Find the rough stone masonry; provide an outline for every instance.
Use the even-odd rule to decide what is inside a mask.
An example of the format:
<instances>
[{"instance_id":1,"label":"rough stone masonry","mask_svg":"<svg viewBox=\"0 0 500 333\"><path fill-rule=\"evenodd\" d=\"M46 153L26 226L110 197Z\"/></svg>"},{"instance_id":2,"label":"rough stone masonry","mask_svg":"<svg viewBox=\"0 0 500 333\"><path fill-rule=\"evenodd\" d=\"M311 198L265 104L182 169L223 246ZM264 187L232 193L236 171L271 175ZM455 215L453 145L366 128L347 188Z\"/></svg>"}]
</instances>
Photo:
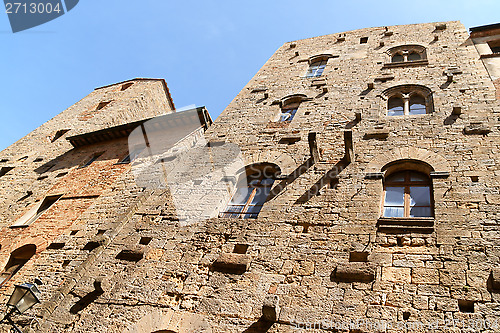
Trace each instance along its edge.
<instances>
[{"instance_id":1,"label":"rough stone masonry","mask_svg":"<svg viewBox=\"0 0 500 333\"><path fill-rule=\"evenodd\" d=\"M166 114L165 122L177 122L174 104L164 80L134 79L98 89L0 153L0 302L5 305L16 284L41 279L41 302L24 314L12 317L25 332L118 332L162 333L209 332L500 332L500 207L499 122L500 24L472 28L469 33L459 21L362 29L285 43L262 67L213 124L205 108L197 108L201 127L178 145L185 147L202 133L212 150L229 143L239 146L246 167L224 180L228 190L212 194L219 204L205 219L189 225L180 222L170 188L139 186L134 176L127 136L150 118ZM193 188L205 184L202 178L193 180ZM176 159L174 152L159 162Z\"/></svg>"}]
</instances>

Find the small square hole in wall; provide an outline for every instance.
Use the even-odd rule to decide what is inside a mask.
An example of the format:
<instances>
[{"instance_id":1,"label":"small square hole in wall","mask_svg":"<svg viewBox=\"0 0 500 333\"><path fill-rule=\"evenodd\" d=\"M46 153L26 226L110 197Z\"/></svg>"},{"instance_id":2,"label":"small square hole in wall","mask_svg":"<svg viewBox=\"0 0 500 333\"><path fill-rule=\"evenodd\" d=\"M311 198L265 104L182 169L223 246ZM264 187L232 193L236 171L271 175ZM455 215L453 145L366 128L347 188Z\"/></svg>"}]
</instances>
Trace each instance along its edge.
<instances>
[{"instance_id":1,"label":"small square hole in wall","mask_svg":"<svg viewBox=\"0 0 500 333\"><path fill-rule=\"evenodd\" d=\"M62 177L68 174L68 172L63 172L58 174L57 173L56 178Z\"/></svg>"},{"instance_id":2,"label":"small square hole in wall","mask_svg":"<svg viewBox=\"0 0 500 333\"><path fill-rule=\"evenodd\" d=\"M410 312L403 312L403 320L405 320L405 321L409 319L410 317Z\"/></svg>"},{"instance_id":3,"label":"small square hole in wall","mask_svg":"<svg viewBox=\"0 0 500 333\"><path fill-rule=\"evenodd\" d=\"M233 253L240 254L246 254L247 250L249 246L250 245L244 244L236 244L234 247Z\"/></svg>"},{"instance_id":4,"label":"small square hole in wall","mask_svg":"<svg viewBox=\"0 0 500 333\"><path fill-rule=\"evenodd\" d=\"M308 111L307 111L303 114L308 115L312 112Z\"/></svg>"},{"instance_id":5,"label":"small square hole in wall","mask_svg":"<svg viewBox=\"0 0 500 333\"><path fill-rule=\"evenodd\" d=\"M106 231L106 229L98 229L96 236L97 235L103 235Z\"/></svg>"},{"instance_id":6,"label":"small square hole in wall","mask_svg":"<svg viewBox=\"0 0 500 333\"><path fill-rule=\"evenodd\" d=\"M61 243L55 242L53 243L52 243L46 248L49 249L62 249L65 245L65 243L59 242Z\"/></svg>"},{"instance_id":7,"label":"small square hole in wall","mask_svg":"<svg viewBox=\"0 0 500 333\"><path fill-rule=\"evenodd\" d=\"M200 185L202 182L202 180L195 180L193 181L194 185Z\"/></svg>"},{"instance_id":8,"label":"small square hole in wall","mask_svg":"<svg viewBox=\"0 0 500 333\"><path fill-rule=\"evenodd\" d=\"M478 182L479 180L479 176L470 176L471 181L474 182Z\"/></svg>"},{"instance_id":9,"label":"small square hole in wall","mask_svg":"<svg viewBox=\"0 0 500 333\"><path fill-rule=\"evenodd\" d=\"M72 230L70 234L72 236L76 235L78 232L78 230Z\"/></svg>"},{"instance_id":10,"label":"small square hole in wall","mask_svg":"<svg viewBox=\"0 0 500 333\"><path fill-rule=\"evenodd\" d=\"M458 303L459 308L460 312L469 313L474 313L474 301L464 300L459 300Z\"/></svg>"},{"instance_id":11,"label":"small square hole in wall","mask_svg":"<svg viewBox=\"0 0 500 333\"><path fill-rule=\"evenodd\" d=\"M360 252L354 251L356 252L350 252L349 258L349 262L367 262L368 260L368 252Z\"/></svg>"},{"instance_id":12,"label":"small square hole in wall","mask_svg":"<svg viewBox=\"0 0 500 333\"><path fill-rule=\"evenodd\" d=\"M45 175L46 176L41 176L36 179L38 180L43 180L49 177Z\"/></svg>"},{"instance_id":13,"label":"small square hole in wall","mask_svg":"<svg viewBox=\"0 0 500 333\"><path fill-rule=\"evenodd\" d=\"M43 161L43 158L39 157L40 158L36 158L33 162L39 162Z\"/></svg>"},{"instance_id":14,"label":"small square hole in wall","mask_svg":"<svg viewBox=\"0 0 500 333\"><path fill-rule=\"evenodd\" d=\"M152 238L153 237L141 237L139 244L143 245L147 245L151 242Z\"/></svg>"},{"instance_id":15,"label":"small square hole in wall","mask_svg":"<svg viewBox=\"0 0 500 333\"><path fill-rule=\"evenodd\" d=\"M360 44L364 44L367 43L368 39L368 37L363 37L361 38L360 39Z\"/></svg>"},{"instance_id":16,"label":"small square hole in wall","mask_svg":"<svg viewBox=\"0 0 500 333\"><path fill-rule=\"evenodd\" d=\"M0 163L4 163L10 161L7 159L2 159L1 158Z\"/></svg>"},{"instance_id":17,"label":"small square hole in wall","mask_svg":"<svg viewBox=\"0 0 500 333\"><path fill-rule=\"evenodd\" d=\"M72 260L64 260L62 264L62 266L63 268L69 265L71 261Z\"/></svg>"}]
</instances>

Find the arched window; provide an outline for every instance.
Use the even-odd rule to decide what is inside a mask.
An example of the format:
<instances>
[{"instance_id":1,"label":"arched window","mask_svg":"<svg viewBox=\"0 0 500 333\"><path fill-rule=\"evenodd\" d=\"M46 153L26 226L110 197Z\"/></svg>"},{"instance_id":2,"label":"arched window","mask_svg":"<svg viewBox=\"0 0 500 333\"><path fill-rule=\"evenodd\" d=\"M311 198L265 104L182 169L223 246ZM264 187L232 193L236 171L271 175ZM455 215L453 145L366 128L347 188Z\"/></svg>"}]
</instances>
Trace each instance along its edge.
<instances>
[{"instance_id":1,"label":"arched window","mask_svg":"<svg viewBox=\"0 0 500 333\"><path fill-rule=\"evenodd\" d=\"M306 74L306 78L319 77L323 74L325 68L328 60L328 56L324 55L322 56L316 56L313 58L311 58L309 62L310 64Z\"/></svg>"},{"instance_id":2,"label":"arched window","mask_svg":"<svg viewBox=\"0 0 500 333\"><path fill-rule=\"evenodd\" d=\"M302 94L293 94L295 95L290 95L282 99L280 104L281 108L281 112L279 116L278 122L291 122L295 116L302 101L308 97Z\"/></svg>"},{"instance_id":3,"label":"arched window","mask_svg":"<svg viewBox=\"0 0 500 333\"><path fill-rule=\"evenodd\" d=\"M422 63L425 64L427 63L427 59L426 48L422 46L418 45L403 45L401 46L393 47L387 51L391 61L387 66L409 65Z\"/></svg>"},{"instance_id":4,"label":"arched window","mask_svg":"<svg viewBox=\"0 0 500 333\"><path fill-rule=\"evenodd\" d=\"M392 56L392 59L391 60L393 63L404 62L404 58L402 54L395 54L396 55Z\"/></svg>"},{"instance_id":5,"label":"arched window","mask_svg":"<svg viewBox=\"0 0 500 333\"><path fill-rule=\"evenodd\" d=\"M426 174L410 170L405 170L394 173L387 177L384 182L384 206L383 217L433 217L433 210L431 190L431 182L429 178Z\"/></svg>"},{"instance_id":6,"label":"arched window","mask_svg":"<svg viewBox=\"0 0 500 333\"><path fill-rule=\"evenodd\" d=\"M412 115L421 114L425 114L427 113L426 108L426 103L425 98L418 94L415 94L411 96L410 97L409 114Z\"/></svg>"},{"instance_id":7,"label":"arched window","mask_svg":"<svg viewBox=\"0 0 500 333\"><path fill-rule=\"evenodd\" d=\"M28 262L31 257L35 254L36 250L36 245L30 244L21 247L12 252L8 262L3 271L0 275L0 287L4 285L8 280L21 269L26 262Z\"/></svg>"},{"instance_id":8,"label":"arched window","mask_svg":"<svg viewBox=\"0 0 500 333\"><path fill-rule=\"evenodd\" d=\"M387 115L390 116L415 115L427 114L433 112L433 105L432 92L427 87L416 85L405 85L403 86L398 86L390 88L383 92L383 98L387 100Z\"/></svg>"},{"instance_id":9,"label":"arched window","mask_svg":"<svg viewBox=\"0 0 500 333\"><path fill-rule=\"evenodd\" d=\"M226 209L222 214L222 217L237 218L257 218L257 216L268 197L275 179L280 172L278 167L274 164L262 163L260 164L256 164L246 167L244 172L236 186L236 190Z\"/></svg>"},{"instance_id":10,"label":"arched window","mask_svg":"<svg viewBox=\"0 0 500 333\"><path fill-rule=\"evenodd\" d=\"M388 101L388 115L391 116L395 116L404 115L404 102L402 98L398 96L392 96Z\"/></svg>"}]
</instances>

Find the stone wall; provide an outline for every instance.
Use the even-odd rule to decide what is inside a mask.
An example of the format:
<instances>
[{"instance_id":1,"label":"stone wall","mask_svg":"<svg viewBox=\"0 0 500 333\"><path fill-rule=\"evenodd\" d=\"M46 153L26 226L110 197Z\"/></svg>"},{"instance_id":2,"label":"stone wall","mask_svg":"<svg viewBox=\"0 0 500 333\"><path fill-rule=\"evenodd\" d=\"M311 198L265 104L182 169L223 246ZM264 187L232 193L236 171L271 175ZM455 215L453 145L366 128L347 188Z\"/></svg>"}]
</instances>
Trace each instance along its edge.
<instances>
[{"instance_id":1,"label":"stone wall","mask_svg":"<svg viewBox=\"0 0 500 333\"><path fill-rule=\"evenodd\" d=\"M65 247L43 251L18 278L37 276L49 281L43 288L45 302L31 310L39 319L39 332L255 332L357 332L457 332L475 328L482 332L497 332L500 326L499 269L500 256L498 211L500 206L498 121L500 110L494 85L464 27L458 21L364 29L285 43L266 63L206 132L207 140L238 144L247 163L275 163L282 172L257 219L212 218L187 225L180 223L168 189L140 189L131 174L116 166L115 178L56 241ZM382 219L384 176L397 168L397 162L430 175L433 201L433 218ZM420 85L432 91L432 113L414 116L386 116L388 89L403 85ZM426 47L427 61L391 66L388 52L392 47L417 44ZM281 107L291 95L302 101L292 122L278 122ZM305 78L310 58L324 54L329 58L321 78ZM311 132L316 133L319 156L311 157ZM112 166L102 165L104 172Z\"/></svg>"}]
</instances>

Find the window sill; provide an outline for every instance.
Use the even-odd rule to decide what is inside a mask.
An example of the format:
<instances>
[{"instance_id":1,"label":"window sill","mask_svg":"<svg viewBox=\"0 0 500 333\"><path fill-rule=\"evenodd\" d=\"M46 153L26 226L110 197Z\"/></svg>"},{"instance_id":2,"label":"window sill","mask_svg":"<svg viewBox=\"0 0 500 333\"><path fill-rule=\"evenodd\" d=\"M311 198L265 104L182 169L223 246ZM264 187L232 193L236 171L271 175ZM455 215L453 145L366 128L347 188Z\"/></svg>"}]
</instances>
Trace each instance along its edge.
<instances>
[{"instance_id":1,"label":"window sill","mask_svg":"<svg viewBox=\"0 0 500 333\"><path fill-rule=\"evenodd\" d=\"M417 61L410 61L404 62L388 63L384 64L384 68L404 67L406 67L421 66L428 65L428 60L419 60Z\"/></svg>"},{"instance_id":2,"label":"window sill","mask_svg":"<svg viewBox=\"0 0 500 333\"><path fill-rule=\"evenodd\" d=\"M12 225L8 227L11 229L26 228L30 225Z\"/></svg>"},{"instance_id":3,"label":"window sill","mask_svg":"<svg viewBox=\"0 0 500 333\"><path fill-rule=\"evenodd\" d=\"M432 233L434 230L434 225L435 217L382 217L378 219L377 224L378 231L386 233Z\"/></svg>"}]
</instances>

